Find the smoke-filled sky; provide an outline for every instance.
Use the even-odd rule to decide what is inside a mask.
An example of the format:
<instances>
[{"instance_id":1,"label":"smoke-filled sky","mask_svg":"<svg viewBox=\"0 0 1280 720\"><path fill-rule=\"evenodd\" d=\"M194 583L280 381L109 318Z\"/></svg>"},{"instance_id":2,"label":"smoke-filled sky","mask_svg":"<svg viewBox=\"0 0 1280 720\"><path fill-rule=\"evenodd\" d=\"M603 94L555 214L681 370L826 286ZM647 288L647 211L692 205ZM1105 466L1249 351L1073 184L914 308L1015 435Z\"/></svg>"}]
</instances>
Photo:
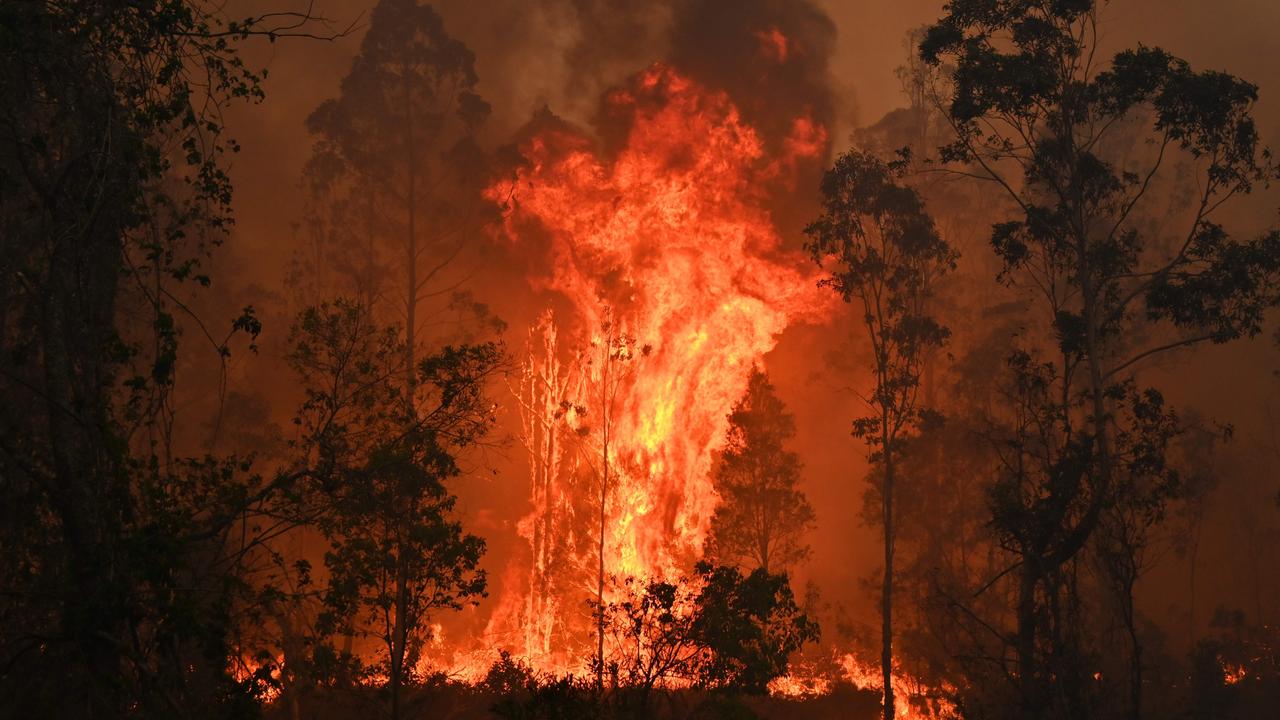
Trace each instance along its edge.
<instances>
[{"instance_id":1,"label":"smoke-filled sky","mask_svg":"<svg viewBox=\"0 0 1280 720\"><path fill-rule=\"evenodd\" d=\"M936 0L756 0L443 0L436 4L449 32L476 52L480 93L495 109L484 138L492 147L502 143L544 106L577 125L591 127L603 92L655 61L666 60L729 93L767 137L773 119L794 116L792 105L805 102L829 125L834 153L846 148L851 131L904 104L894 70L905 61L905 33L938 17L943 4ZM241 274L233 286L248 293L241 304L260 303L246 287L278 288L296 239L302 203L296 186L312 145L303 120L322 101L335 95L364 29L358 26L350 36L330 42L287 40L251 48L248 59L269 68L264 106L231 111L229 128L244 149L233 164L238 223L228 250ZM827 595L865 613L876 601L858 582L877 564L880 551L875 532L857 523L865 468L862 448L849 437L847 421L857 411L851 397L818 380L805 364L822 355L829 332L801 327L788 332L768 361L783 398L797 416L797 446L807 465L806 489L819 515L812 562L800 577L813 579ZM1280 67L1275 63L1274 42L1280 31L1280 3L1273 0L1116 0L1103 10L1104 41L1116 48L1141 43L1165 47L1202 69L1224 69L1262 86L1257 113L1264 139L1280 144ZM1274 348L1260 342L1197 354L1196 382L1178 383L1172 398L1247 428L1260 428L1265 402L1255 388L1277 364ZM760 13L803 44L808 54L794 77L756 77L733 42L735 24L756 22L748 13ZM315 9L341 26L369 15L370 0L321 0ZM1275 220L1275 193L1245 203L1241 214L1254 228ZM799 217L781 224L785 242L798 245ZM485 481L518 495L523 476ZM236 0L232 16L259 10L261 3ZM1186 377L1186 358L1167 370L1173 377ZM801 187L795 201L803 214L817 187L806 200ZM1224 533L1217 544L1228 549L1232 543ZM1222 583L1231 583L1230 569L1222 569Z\"/></svg>"},{"instance_id":2,"label":"smoke-filled sky","mask_svg":"<svg viewBox=\"0 0 1280 720\"><path fill-rule=\"evenodd\" d=\"M446 0L436 3L449 31L476 52L481 94L494 106L487 139L499 143L544 105L568 119L586 122L597 108L600 92L656 60L671 57L675 35L683 42L677 53L702 53L709 63L736 68L733 56L713 57L728 48L698 45L698 32L713 36L748 5L768 8L780 18L803 18L803 28L829 45L828 79L834 123L831 134L837 152L853 128L871 123L903 102L894 70L904 62L906 32L938 18L943 3L934 1L776 0L769 2L641 0ZM270 70L264 107L231 110L231 130L245 149L235 163L240 246L256 255L255 267L278 268L287 256L289 226L299 215L299 197L294 190L311 145L302 123L319 102L333 96L357 48L372 4L367 0L327 0L315 9L339 27L359 23L349 36L330 42L289 39L251 47L247 57ZM1119 48L1137 43L1164 46L1202 68L1226 69L1262 87L1257 113L1265 138L1280 138L1280 70L1270 53L1280 26L1280 4L1268 0L1122 0L1104 8L1104 38ZM701 6L710 9L697 25L674 28L678 8ZM228 14L234 16L261 9L262 3L238 0ZM284 0L269 3L290 7Z\"/></svg>"}]
</instances>

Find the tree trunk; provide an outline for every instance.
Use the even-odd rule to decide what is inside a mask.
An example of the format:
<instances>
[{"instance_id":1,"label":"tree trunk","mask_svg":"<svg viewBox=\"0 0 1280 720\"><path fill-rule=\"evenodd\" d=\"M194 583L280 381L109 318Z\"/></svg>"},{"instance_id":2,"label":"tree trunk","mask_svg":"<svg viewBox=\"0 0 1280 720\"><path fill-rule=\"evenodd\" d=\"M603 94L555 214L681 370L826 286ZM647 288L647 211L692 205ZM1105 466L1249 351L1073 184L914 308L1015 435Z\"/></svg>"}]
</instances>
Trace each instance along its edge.
<instances>
[{"instance_id":1,"label":"tree trunk","mask_svg":"<svg viewBox=\"0 0 1280 720\"><path fill-rule=\"evenodd\" d=\"M392 720L400 720L400 693L402 682L407 630L406 620L407 604L407 573L406 560L402 557L397 557L396 597L393 636L390 661L391 671Z\"/></svg>"},{"instance_id":2,"label":"tree trunk","mask_svg":"<svg viewBox=\"0 0 1280 720\"><path fill-rule=\"evenodd\" d=\"M886 439L883 447L884 453L883 517L884 529L884 568L882 598L882 655L881 659L883 683L883 720L893 720L895 716L895 702L892 681L892 602L893 580L893 496L894 470L892 442Z\"/></svg>"},{"instance_id":3,"label":"tree trunk","mask_svg":"<svg viewBox=\"0 0 1280 720\"><path fill-rule=\"evenodd\" d=\"M611 330L610 336L605 339L605 355L602 371L602 473L600 500L597 601L597 689L603 690L604 654L604 614L603 595L605 564L605 539L607 516L606 510L609 468L609 430L610 416L608 379L611 347Z\"/></svg>"},{"instance_id":4,"label":"tree trunk","mask_svg":"<svg viewBox=\"0 0 1280 720\"><path fill-rule=\"evenodd\" d=\"M406 246L407 250L406 323L406 408L410 418L414 417L414 411L416 332L416 309L418 297L418 280L417 211L417 160L413 126L412 97L408 76L406 75L405 101L408 118L406 125L407 159L407 231Z\"/></svg>"},{"instance_id":5,"label":"tree trunk","mask_svg":"<svg viewBox=\"0 0 1280 720\"><path fill-rule=\"evenodd\" d=\"M1038 581L1038 563L1031 553L1025 553L1021 567L1017 611L1017 661L1018 683L1022 696L1023 712L1034 714L1042 710L1038 682L1038 663L1035 655L1036 635L1036 609L1035 594Z\"/></svg>"},{"instance_id":6,"label":"tree trunk","mask_svg":"<svg viewBox=\"0 0 1280 720\"><path fill-rule=\"evenodd\" d=\"M1129 604L1127 622L1131 645L1131 676L1130 681L1131 703L1131 720L1140 720L1142 716L1143 662L1143 650L1138 636L1134 618L1132 604ZM1132 590L1130 590L1130 603L1132 603Z\"/></svg>"},{"instance_id":7,"label":"tree trunk","mask_svg":"<svg viewBox=\"0 0 1280 720\"><path fill-rule=\"evenodd\" d=\"M128 503L122 500L108 420L108 398L111 360L107 356L114 337L117 288L124 256L115 228L91 228L76 238L55 240L40 295L39 322L48 441L53 468L51 502L62 529L69 580L61 606L61 631L76 644L91 672L86 679L88 715L113 712L112 696L121 682L121 650L115 641L128 622L125 596L120 595L116 550Z\"/></svg>"}]
</instances>

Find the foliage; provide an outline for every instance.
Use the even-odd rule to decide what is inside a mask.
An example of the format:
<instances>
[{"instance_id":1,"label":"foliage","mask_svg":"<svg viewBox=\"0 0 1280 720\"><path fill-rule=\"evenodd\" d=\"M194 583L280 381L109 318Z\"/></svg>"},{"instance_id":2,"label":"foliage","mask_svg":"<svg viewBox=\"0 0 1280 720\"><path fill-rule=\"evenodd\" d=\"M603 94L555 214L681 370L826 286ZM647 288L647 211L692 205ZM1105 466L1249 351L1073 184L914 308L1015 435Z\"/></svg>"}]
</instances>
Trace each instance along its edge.
<instances>
[{"instance_id":1,"label":"foliage","mask_svg":"<svg viewBox=\"0 0 1280 720\"><path fill-rule=\"evenodd\" d=\"M708 553L722 561L766 570L789 567L807 558L810 550L801 537L814 524L814 513L803 493L796 488L802 466L798 456L784 448L784 443L795 435L794 420L777 397L765 373L755 367L750 376L747 392L730 413L725 447L718 460L713 479L716 490L721 500L712 519Z\"/></svg>"},{"instance_id":2,"label":"foliage","mask_svg":"<svg viewBox=\"0 0 1280 720\"><path fill-rule=\"evenodd\" d=\"M789 657L803 645L818 640L819 628L797 605L786 574L769 572L760 567L745 576L733 568L713 566L704 562L696 568L703 582L693 632L709 653L698 670L699 684L710 687L725 687L762 695L771 680L786 673Z\"/></svg>"},{"instance_id":3,"label":"foliage","mask_svg":"<svg viewBox=\"0 0 1280 720\"><path fill-rule=\"evenodd\" d=\"M674 681L684 681L699 687L723 689L761 695L770 681L786 673L789 657L805 643L818 640L818 627L796 604L787 576L757 569L745 576L735 568L702 562L696 566L697 576L691 581L678 582L626 580L622 599L608 604L603 612L612 634L614 651L611 666L622 686L640 690L643 705L650 691Z\"/></svg>"},{"instance_id":4,"label":"foliage","mask_svg":"<svg viewBox=\"0 0 1280 720\"><path fill-rule=\"evenodd\" d=\"M0 9L0 108L6 130L0 140L0 432L0 505L11 508L0 531L0 584L6 588L0 631L0 691L6 715L164 716L247 715L256 710L255 696L270 689L270 677L245 669L230 640L258 549L281 525L259 515L294 478L259 476L244 458L184 457L172 442L172 398L183 326L200 322L176 296L180 286L193 290L211 284L201 262L231 224L232 189L225 163L238 146L222 133L221 113L230 102L260 99L259 77L236 53L240 40L308 33L312 17L286 12L225 21L214 6L188 0L109 3L66 1L5 3ZM220 361L225 361L235 335L256 336L261 326L249 307L220 332L205 330Z\"/></svg>"},{"instance_id":5,"label":"foliage","mask_svg":"<svg viewBox=\"0 0 1280 720\"><path fill-rule=\"evenodd\" d=\"M339 288L380 313L391 312L405 318L408 352L415 352L421 337L464 337L460 319L475 319L500 332L503 326L467 288L467 248L487 206L479 201L480 186L487 178L485 156L476 142L476 134L490 113L490 107L476 92L475 56L463 43L448 34L437 11L414 0L381 0L373 9L366 34L336 97L319 104L306 123L316 142L303 176L307 202L305 225L312 243L298 258L303 286L319 298ZM420 304L428 304L428 312L418 315Z\"/></svg>"},{"instance_id":6,"label":"foliage","mask_svg":"<svg viewBox=\"0 0 1280 720\"><path fill-rule=\"evenodd\" d=\"M507 696L522 692L532 683L536 683L537 678L531 667L521 659L512 657L508 650L500 650L499 659L492 664L487 672L485 677L479 684L479 688L494 695Z\"/></svg>"},{"instance_id":7,"label":"foliage","mask_svg":"<svg viewBox=\"0 0 1280 720\"><path fill-rule=\"evenodd\" d=\"M875 384L867 402L875 414L856 419L853 433L874 448L873 459L883 458L894 440L929 419L929 413L916 402L923 362L928 349L942 345L950 334L926 312L932 282L955 265L955 253L939 235L917 192L897 182L900 166L886 163L866 153L852 151L842 154L822 181L823 214L806 228L809 249L818 264L834 266L830 276L822 282L860 309L872 343Z\"/></svg>"},{"instance_id":8,"label":"foliage","mask_svg":"<svg viewBox=\"0 0 1280 720\"><path fill-rule=\"evenodd\" d=\"M399 684L415 665L427 619L438 610L457 609L485 595L486 576L477 566L485 547L482 539L465 533L452 514L456 501L443 483L460 474L459 455L480 441L493 423L493 406L485 397L485 382L502 361L501 350L494 344L445 348L418 363L414 397L406 404L399 382L404 347L397 328L377 326L363 306L342 300L304 310L294 331L290 360L303 379L308 394L298 417L307 464L322 469L311 488L318 510L315 523L331 544L324 561L329 577L322 594L325 610L321 633L370 634L380 639L385 647L394 705Z\"/></svg>"},{"instance_id":9,"label":"foliage","mask_svg":"<svg viewBox=\"0 0 1280 720\"><path fill-rule=\"evenodd\" d=\"M947 339L950 332L933 318L928 307L935 279L955 266L956 254L938 232L917 191L898 182L903 163L888 164L867 153L852 150L841 155L822 180L823 214L804 230L809 238L807 246L817 264L834 266L830 276L822 281L859 309L872 346L871 371L875 380L870 395L864 398L871 413L853 420L853 435L868 444L870 461L882 464L880 490L884 544L884 563L882 597L882 666L885 720L891 720L895 713L892 680L892 609L894 537L893 508L896 456L902 452L903 441L936 417L933 410L920 405L919 392L925 362Z\"/></svg>"},{"instance_id":10,"label":"foliage","mask_svg":"<svg viewBox=\"0 0 1280 720\"><path fill-rule=\"evenodd\" d=\"M1052 716L1088 714L1096 700L1078 614L1083 609L1075 576L1079 554L1093 546L1111 583L1119 582L1121 615L1129 631L1128 713L1142 715L1142 650L1132 609L1132 590L1147 535L1179 488L1163 457L1177 424L1154 389L1138 391L1132 381L1144 360L1174 349L1253 336L1260 332L1265 311L1280 300L1280 232L1247 239L1235 238L1216 218L1225 203L1276 177L1269 150L1262 148L1252 115L1257 87L1220 71L1199 72L1164 50L1139 46L1100 60L1099 4L1088 0L1045 3L965 0L948 4L945 15L928 30L919 48L926 63L954 63L949 96L934 99L944 106L955 139L939 149L944 171L972 178L1004 194L1016 209L992 228L991 243L1002 264L1000 278L1032 297L1038 317L1010 362L1010 412L1001 424L1013 430L991 498L993 529L1016 560L1016 627L1009 640L1018 663L1007 679L1019 690L1019 713ZM1178 182L1189 189L1185 200L1173 202Z\"/></svg>"}]
</instances>

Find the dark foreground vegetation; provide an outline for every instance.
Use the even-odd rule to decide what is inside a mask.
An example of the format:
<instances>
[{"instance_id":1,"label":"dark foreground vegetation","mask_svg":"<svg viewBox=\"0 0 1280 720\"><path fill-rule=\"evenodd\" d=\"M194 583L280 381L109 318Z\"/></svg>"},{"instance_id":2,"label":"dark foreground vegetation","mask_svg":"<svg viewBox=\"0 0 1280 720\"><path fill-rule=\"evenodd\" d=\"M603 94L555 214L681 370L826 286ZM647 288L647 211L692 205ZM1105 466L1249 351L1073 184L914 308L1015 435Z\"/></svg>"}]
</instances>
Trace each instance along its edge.
<instances>
[{"instance_id":1,"label":"dark foreground vegetation","mask_svg":"<svg viewBox=\"0 0 1280 720\"><path fill-rule=\"evenodd\" d=\"M467 684L446 684L407 690L404 708L406 718L447 718L460 720L567 720L594 718L640 719L645 718L689 718L699 720L786 720L792 718L811 718L815 720L868 720L882 716L879 692L840 685L823 696L809 699L794 699L722 695L701 691L667 691L644 705L622 692L602 702L596 700L590 678L577 683L559 682L499 695ZM302 716L319 720L342 720L381 712L384 705L374 691L322 690L308 697L318 708ZM265 717L271 720L288 720L291 716L287 707L277 704L267 709Z\"/></svg>"},{"instance_id":2,"label":"dark foreground vegetation","mask_svg":"<svg viewBox=\"0 0 1280 720\"><path fill-rule=\"evenodd\" d=\"M590 678L576 682L564 681L528 685L498 693L484 687L446 683L408 690L404 707L406 718L447 718L459 720L550 720L599 719L688 718L699 720L787 720L791 718L811 718L815 720L869 720L882 716L879 691L860 690L850 685L837 686L818 698L800 699L741 696L689 690L668 690L644 703L623 690L602 701L597 699ZM302 716L319 720L343 720L379 712L384 706L374 691L320 690L307 698L316 708ZM288 720L292 717L287 707L279 703L266 710L268 720Z\"/></svg>"},{"instance_id":3,"label":"dark foreground vegetation","mask_svg":"<svg viewBox=\"0 0 1280 720\"><path fill-rule=\"evenodd\" d=\"M456 485L499 444L496 396L512 361L491 308L468 284L475 268L457 266L506 207L483 194L488 179L526 161L479 140L492 106L477 93L476 59L426 3L381 0L338 94L310 115L302 233L285 299L263 308L215 292L234 273L218 259L234 235L227 108L264 99L260 74L239 55L244 42L322 42L356 31L303 10L231 19L203 0L10 0L0 3L0 717L167 718L889 718L912 702L897 680L904 671L946 700L946 712L969 719L1178 718L1197 720L1275 717L1280 706L1280 639L1274 578L1276 436L1236 446L1230 421L1175 407L1175 391L1217 375L1191 350L1269 337L1280 298L1280 231L1242 223L1234 204L1279 177L1253 114L1260 89L1226 72L1201 70L1159 47L1103 49L1102 3L1088 0L952 0L935 23L915 34L901 76L911 106L855 133L857 147L836 155L820 185L786 201L810 220L798 237L846 312L835 324L849 338L808 369L858 386L859 414L830 418L866 446L866 503L838 514L878 529L883 561L866 580L880 610L873 634L828 624L818 597L799 597L789 573L812 554L805 538L819 516L802 490L795 424L764 371L754 369L709 474L720 499L705 550L676 580L616 576L605 566L612 396L652 349L604 325L591 406L558 397L554 419L577 413L597 520L572 539L597 551L595 572L575 579L594 632L580 647L585 676L546 677L505 654L476 685L426 674L436 621L487 601L486 540L462 524ZM1260 476L1269 502L1249 501L1253 585L1198 623L1194 558L1204 511L1217 484ZM803 650L856 637L879 658L882 687L866 690L836 680L821 696L792 700L766 692ZM1187 627L1158 622L1138 591L1160 560L1191 555ZM279 395L227 392L230 368L263 348L278 366ZM821 15L812 4L742 3L772 21ZM702 19L728 6L692 1L671 11ZM757 42L770 28L700 23Z\"/></svg>"}]
</instances>

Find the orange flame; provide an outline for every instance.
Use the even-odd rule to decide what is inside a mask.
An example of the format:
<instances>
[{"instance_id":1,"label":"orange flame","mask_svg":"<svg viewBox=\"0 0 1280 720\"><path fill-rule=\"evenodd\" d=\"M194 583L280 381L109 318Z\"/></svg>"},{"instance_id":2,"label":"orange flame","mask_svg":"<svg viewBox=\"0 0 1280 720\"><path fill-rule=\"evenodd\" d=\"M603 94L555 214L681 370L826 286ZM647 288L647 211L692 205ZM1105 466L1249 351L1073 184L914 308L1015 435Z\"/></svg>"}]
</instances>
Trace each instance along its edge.
<instances>
[{"instance_id":1,"label":"orange flame","mask_svg":"<svg viewBox=\"0 0 1280 720\"><path fill-rule=\"evenodd\" d=\"M795 322L822 320L835 305L801 255L784 249L766 206L770 190L784 187L798 157L816 158L826 147L826 131L807 117L798 117L778 156L767 158L760 139L725 94L710 91L671 69L657 64L605 98L607 115L630 122L617 154L602 158L585 136L563 128L539 132L521 148L527 162L511 181L496 184L487 191L492 200L510 202L503 229L512 242L529 244L547 237L549 274L532 282L567 297L574 317L560 330L548 321L535 332L524 380L525 436L532 455L533 511L519 526L531 546L531 567L509 567L502 601L490 621L485 648L505 647L540 669L561 672L583 669L592 624L584 603L594 595L596 552L588 518L598 510L600 392L600 366L565 361L565 349L599 347L600 329L609 323L651 350L629 360L612 410L605 564L610 575L673 579L699 555L718 499L709 479L712 459L727 429L727 413L745 390L751 367L773 348L780 333ZM556 438L547 414L579 429L582 440ZM559 333L572 327L579 334L561 347Z\"/></svg>"},{"instance_id":2,"label":"orange flame","mask_svg":"<svg viewBox=\"0 0 1280 720\"><path fill-rule=\"evenodd\" d=\"M884 689L880 665L865 662L852 653L844 653L833 656L839 674L814 671L810 668L795 668L790 674L775 679L768 687L772 695L797 698L820 696L829 692L836 681L845 681L860 689L880 692ZM900 669L895 669L891 676L897 700L895 704L895 717L899 720L939 720L958 717L955 706L932 687ZM953 689L944 686L943 690Z\"/></svg>"}]
</instances>

